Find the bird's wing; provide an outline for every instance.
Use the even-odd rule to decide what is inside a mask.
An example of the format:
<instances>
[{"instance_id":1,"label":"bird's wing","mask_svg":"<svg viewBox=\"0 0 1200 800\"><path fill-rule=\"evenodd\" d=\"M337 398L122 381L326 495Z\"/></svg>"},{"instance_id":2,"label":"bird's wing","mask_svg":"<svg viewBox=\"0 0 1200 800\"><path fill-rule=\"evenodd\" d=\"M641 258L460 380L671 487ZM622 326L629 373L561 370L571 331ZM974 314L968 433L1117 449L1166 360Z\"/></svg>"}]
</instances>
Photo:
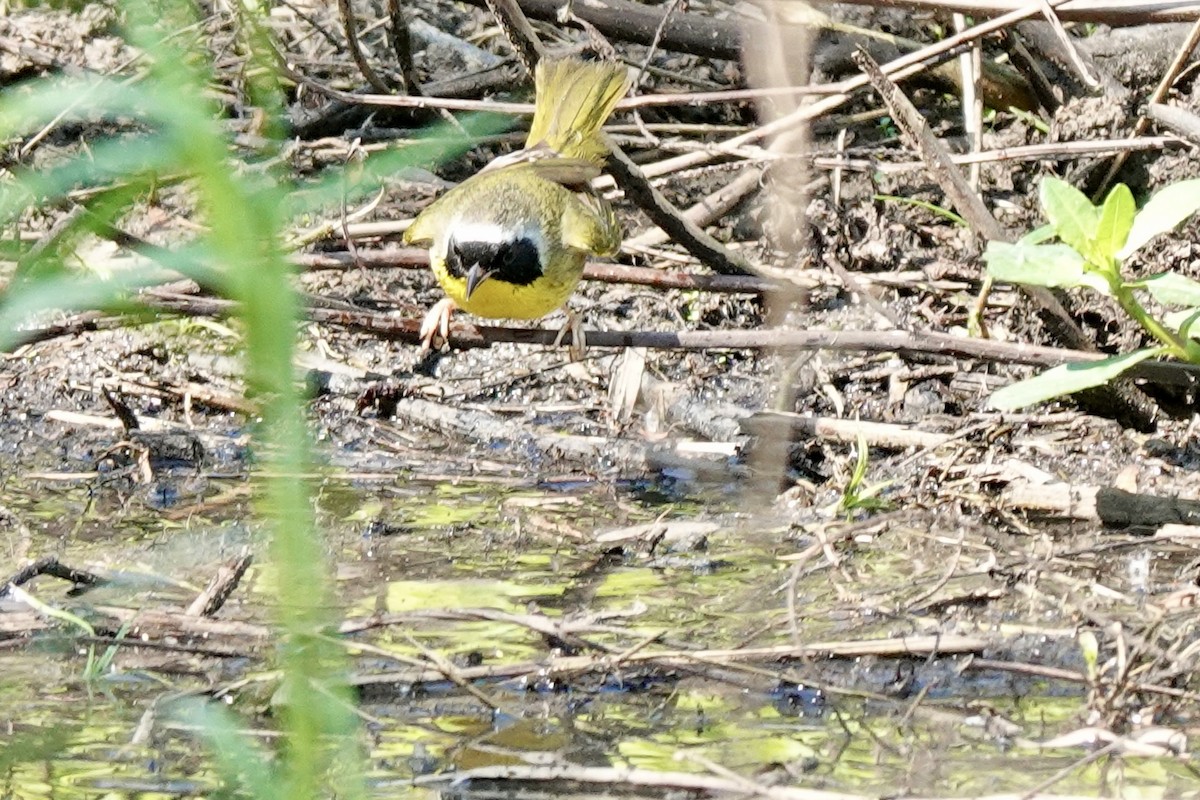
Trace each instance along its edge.
<instances>
[{"instance_id":1,"label":"bird's wing","mask_svg":"<svg viewBox=\"0 0 1200 800\"><path fill-rule=\"evenodd\" d=\"M591 194L577 194L565 205L562 222L562 239L565 246L603 257L615 255L619 251L622 240L621 227L611 206L603 199Z\"/></svg>"},{"instance_id":2,"label":"bird's wing","mask_svg":"<svg viewBox=\"0 0 1200 800\"><path fill-rule=\"evenodd\" d=\"M591 181L600 175L601 171L599 167L583 159L554 157L540 159L530 162L529 167L539 178L573 189L587 188Z\"/></svg>"},{"instance_id":3,"label":"bird's wing","mask_svg":"<svg viewBox=\"0 0 1200 800\"><path fill-rule=\"evenodd\" d=\"M592 180L600 175L601 171L598 166L582 158L564 158L545 148L541 147L522 150L494 159L478 174L482 174L501 169L527 169L539 178L576 190L586 187Z\"/></svg>"}]
</instances>

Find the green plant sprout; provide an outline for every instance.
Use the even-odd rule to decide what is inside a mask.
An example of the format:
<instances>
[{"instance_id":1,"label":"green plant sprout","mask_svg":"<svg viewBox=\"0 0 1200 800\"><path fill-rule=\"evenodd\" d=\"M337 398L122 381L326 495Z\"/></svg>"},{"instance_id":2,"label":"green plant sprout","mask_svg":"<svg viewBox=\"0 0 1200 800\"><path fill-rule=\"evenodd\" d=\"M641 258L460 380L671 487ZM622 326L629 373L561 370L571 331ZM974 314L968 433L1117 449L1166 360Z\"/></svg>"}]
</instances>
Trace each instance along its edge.
<instances>
[{"instance_id":1,"label":"green plant sprout","mask_svg":"<svg viewBox=\"0 0 1200 800\"><path fill-rule=\"evenodd\" d=\"M6 590L16 600L29 606L42 615L61 621L79 630L82 635L93 639L98 635L91 624L76 614L47 604L15 585L9 585ZM115 643L106 648L104 652L98 656L94 642L88 645L86 662L81 676L90 691L109 671L119 649L119 643L127 636L131 623L127 621L121 626L115 637Z\"/></svg>"},{"instance_id":2,"label":"green plant sprout","mask_svg":"<svg viewBox=\"0 0 1200 800\"><path fill-rule=\"evenodd\" d=\"M929 202L913 198L886 194L876 194L872 199L883 202L892 202L921 208L946 219L956 225L966 228L969 224L961 216L948 209Z\"/></svg>"},{"instance_id":3,"label":"green plant sprout","mask_svg":"<svg viewBox=\"0 0 1200 800\"><path fill-rule=\"evenodd\" d=\"M1108 383L1143 360L1166 357L1200 365L1200 331L1192 331L1200 315L1200 282L1169 271L1134 280L1125 280L1120 269L1125 260L1158 234L1169 232L1200 209L1200 179L1182 181L1160 190L1138 212L1130 189L1121 183L1113 188L1100 206L1093 205L1085 195L1064 181L1047 177L1040 187L1040 202L1050 223L1029 233L1015 244L990 241L984 256L989 276L1004 282L1053 288L1085 287L1114 299L1121 309L1157 341L1158 345L1094 361L1061 365L994 392L989 405L1001 410L1011 410ZM1161 305L1180 309L1156 316L1138 298L1146 293Z\"/></svg>"},{"instance_id":4,"label":"green plant sprout","mask_svg":"<svg viewBox=\"0 0 1200 800\"><path fill-rule=\"evenodd\" d=\"M871 513L886 510L889 505L888 501L879 495L895 481L888 480L867 485L864 484L869 462L869 448L864 435L860 431L857 436L855 464L848 481L836 506L836 512L850 518L857 512Z\"/></svg>"}]
</instances>

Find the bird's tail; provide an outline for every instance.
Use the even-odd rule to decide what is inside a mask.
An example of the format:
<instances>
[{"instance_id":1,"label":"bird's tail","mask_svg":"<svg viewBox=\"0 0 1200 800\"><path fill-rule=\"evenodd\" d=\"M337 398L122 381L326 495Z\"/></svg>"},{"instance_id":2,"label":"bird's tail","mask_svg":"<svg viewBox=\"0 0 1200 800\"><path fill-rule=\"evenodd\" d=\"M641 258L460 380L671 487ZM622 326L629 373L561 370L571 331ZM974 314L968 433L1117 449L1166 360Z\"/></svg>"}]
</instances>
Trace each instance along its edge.
<instances>
[{"instance_id":1,"label":"bird's tail","mask_svg":"<svg viewBox=\"0 0 1200 800\"><path fill-rule=\"evenodd\" d=\"M610 62L586 62L575 59L542 59L537 66L535 76L535 111L527 141L527 148L547 147L562 157L583 159L600 166L609 151L600 130L618 102L627 93L630 83L627 70L622 64Z\"/></svg>"}]
</instances>

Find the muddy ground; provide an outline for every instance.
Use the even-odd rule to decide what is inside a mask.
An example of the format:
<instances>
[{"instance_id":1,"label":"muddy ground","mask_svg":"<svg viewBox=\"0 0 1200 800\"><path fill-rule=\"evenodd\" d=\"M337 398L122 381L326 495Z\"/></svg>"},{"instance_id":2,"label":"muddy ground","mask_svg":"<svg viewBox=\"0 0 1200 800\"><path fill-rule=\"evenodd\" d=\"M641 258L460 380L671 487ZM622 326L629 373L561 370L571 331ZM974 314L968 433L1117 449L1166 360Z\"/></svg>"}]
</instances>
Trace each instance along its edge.
<instances>
[{"instance_id":1,"label":"muddy ground","mask_svg":"<svg viewBox=\"0 0 1200 800\"><path fill-rule=\"evenodd\" d=\"M979 796L1002 791L1184 797L1194 779L1190 737L1200 706L1195 606L1200 508L1194 390L1188 382L1131 382L1132 403L1097 395L1000 415L986 406L989 392L1031 372L999 352L973 360L940 353L927 334L964 336L982 282L982 238L938 212L947 195L868 90L814 120L799 158L747 147L655 182L681 208L758 169L764 177L707 231L761 269L726 291L587 279L571 303L597 332L706 332L705 348L660 338L644 349L595 345L576 363L559 347L499 341L461 314L448 349L423 355L414 344L415 321L442 295L430 273L400 248L400 226L445 186L519 144L521 135L496 137L433 173L395 176L378 201L295 222L297 237L328 224L296 251L299 287L325 315L302 325L298 376L312 389L310 416L320 462L319 513L337 569L347 637L366 646L356 657L377 792L471 772L472 788L550 783L559 791L746 790L720 767L763 786L861 795ZM0 360L0 521L9 573L45 601L87 606L103 642L135 633L144 646L121 648L113 671L230 697L251 716L269 705L269 692L238 681L270 663L266 576L256 563L225 605L199 616L181 613L212 573L261 547L250 515L255 409L242 395L239 325L172 285L172 313L134 321L75 315L31 321L37 339ZM1049 76L1050 97L1018 80L1030 110L987 112L978 193L1010 233L1041 225L1036 187L1049 174L1095 191L1113 160L1078 145L1126 137L1189 28L1181 23L1123 29L1076 22L1072 41L1104 88L1094 93L1046 49L1044 22L986 43L985 56L1022 66L1017 45ZM485 10L425 1L408 11L416 78L428 95L527 100L511 49ZM75 70L136 74L136 55L120 36L120 13L101 3L79 11L27 11L0 18L3 83ZM436 113L355 105L290 82L291 168L299 181L419 132ZM13 731L44 726L46 693L84 694L56 621L8 599L0 607L0 646L12 661ZM614 116L613 138L642 165L715 147L773 111L743 100L655 106ZM345 27L332 4L276 6L271 29L291 68L311 82L344 91L375 92L345 47ZM85 723L69 751L85 787L201 794L212 786L175 728L152 738L157 770L88 749ZM651 66L639 94L706 92L752 86L744 63L670 40L652 52L602 25L620 58ZM212 54L234 141L250 142L257 122L242 100L234 20L215 12L194 33ZM187 241L198 221L184 185L147 196L121 225L129 236L168 247ZM1172 137L1130 151L1117 176L1140 196L1198 172L1192 146ZM134 135L119 122L55 128L7 147L7 168L54 163L105 137ZM1061 346L1018 290L996 287L983 314L992 341ZM1102 298L1070 293L1063 302L1095 347L1115 353L1145 344L1144 336ZM822 29L812 39L813 83L852 77L854 44L886 62L901 50L845 30ZM936 135L955 153L967 152L959 92L937 77L904 84ZM930 43L949 23L937 15L844 6L830 12L850 24ZM383 10L355 4L364 55L388 88L404 82ZM1198 277L1194 220L1128 265L1133 275L1172 270ZM623 252L619 264L706 277L712 271L675 242ZM110 692L111 736L127 742L158 684L141 679ZM7 276L70 208L27 213L10 239ZM48 575L26 582L21 568L53 558L106 579L107 587L79 593ZM721 336L770 329L831 332L822 349ZM78 244L80 268L118 269L126 247L93 237ZM836 332L882 333L906 331L920 347L839 345ZM629 240L653 228L644 211L612 191ZM1166 97L1173 106L1196 109L1194 72L1186 69ZM724 3L677 12L699 25L726 18ZM474 679L504 711L460 687ZM1056 145L1030 158L1008 154L1036 144ZM103 785L88 769L117 763ZM10 764L9 784L30 779ZM853 476L864 443L865 475Z\"/></svg>"}]
</instances>

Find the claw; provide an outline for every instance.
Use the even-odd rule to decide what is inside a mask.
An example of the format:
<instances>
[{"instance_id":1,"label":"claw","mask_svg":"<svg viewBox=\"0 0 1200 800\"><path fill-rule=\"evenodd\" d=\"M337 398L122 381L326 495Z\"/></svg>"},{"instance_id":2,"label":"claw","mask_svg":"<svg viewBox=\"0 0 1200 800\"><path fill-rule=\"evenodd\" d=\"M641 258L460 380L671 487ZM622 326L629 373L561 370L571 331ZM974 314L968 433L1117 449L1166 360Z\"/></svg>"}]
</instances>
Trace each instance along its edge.
<instances>
[{"instance_id":1,"label":"claw","mask_svg":"<svg viewBox=\"0 0 1200 800\"><path fill-rule=\"evenodd\" d=\"M429 311L422 322L419 334L422 347L422 352L430 350L433 337L435 333L439 333L443 342L448 342L449 324L450 316L457 306L451 298L443 298L434 305Z\"/></svg>"},{"instance_id":2,"label":"claw","mask_svg":"<svg viewBox=\"0 0 1200 800\"><path fill-rule=\"evenodd\" d=\"M567 322L559 331L554 342L555 347L559 347L568 331L571 335L571 343L569 347L569 356L571 361L581 361L586 347L586 336L581 315L564 306L563 310L567 317Z\"/></svg>"}]
</instances>

